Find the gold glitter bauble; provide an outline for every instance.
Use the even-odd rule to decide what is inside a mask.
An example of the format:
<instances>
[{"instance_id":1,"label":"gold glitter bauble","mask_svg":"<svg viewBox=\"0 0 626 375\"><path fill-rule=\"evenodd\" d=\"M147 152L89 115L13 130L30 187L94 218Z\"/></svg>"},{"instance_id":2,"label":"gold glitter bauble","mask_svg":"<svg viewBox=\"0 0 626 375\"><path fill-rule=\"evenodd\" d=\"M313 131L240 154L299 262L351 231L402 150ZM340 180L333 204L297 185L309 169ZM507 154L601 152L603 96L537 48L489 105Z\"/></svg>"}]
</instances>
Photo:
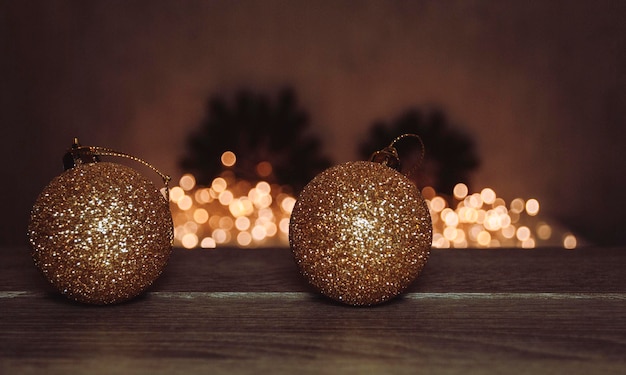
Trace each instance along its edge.
<instances>
[{"instance_id":1,"label":"gold glitter bauble","mask_svg":"<svg viewBox=\"0 0 626 375\"><path fill-rule=\"evenodd\" d=\"M118 303L135 297L153 283L165 267L171 252L173 232L171 215L167 201L151 182L133 169L119 164L104 162L96 162L77 165L54 178L38 197L32 209L28 232L35 264L55 287L70 298L84 303L99 304Z\"/></svg>"},{"instance_id":2,"label":"gold glitter bauble","mask_svg":"<svg viewBox=\"0 0 626 375\"><path fill-rule=\"evenodd\" d=\"M302 273L314 287L330 298L351 305L370 305L380 303L397 296L415 280L426 263L432 243L432 225L429 210L418 189L407 177L384 165L372 162L349 162L328 169L315 177L302 191L292 212L289 232L290 244L297 263Z\"/></svg>"}]
</instances>

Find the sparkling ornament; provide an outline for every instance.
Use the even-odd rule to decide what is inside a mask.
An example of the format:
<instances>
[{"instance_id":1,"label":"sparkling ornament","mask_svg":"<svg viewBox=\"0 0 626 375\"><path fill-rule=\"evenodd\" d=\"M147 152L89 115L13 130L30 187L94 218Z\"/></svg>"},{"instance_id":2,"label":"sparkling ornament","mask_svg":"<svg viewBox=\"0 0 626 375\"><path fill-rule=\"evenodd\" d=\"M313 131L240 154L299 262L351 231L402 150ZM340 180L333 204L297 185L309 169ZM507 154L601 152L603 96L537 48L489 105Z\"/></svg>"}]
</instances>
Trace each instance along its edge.
<instances>
[{"instance_id":1,"label":"sparkling ornament","mask_svg":"<svg viewBox=\"0 0 626 375\"><path fill-rule=\"evenodd\" d=\"M351 305L369 305L381 303L398 295L416 279L426 263L432 243L432 225L429 210L417 187L405 176L389 166L399 167L399 160L393 144L405 136L398 137L389 147L374 154L372 158L375 162L349 162L330 168L316 176L302 191L293 209L290 221L289 236L291 248L301 272L316 289L332 299Z\"/></svg>"},{"instance_id":2,"label":"sparkling ornament","mask_svg":"<svg viewBox=\"0 0 626 375\"><path fill-rule=\"evenodd\" d=\"M67 170L52 180L39 195L32 209L28 232L34 262L51 284L68 297L80 302L94 304L107 304L123 302L138 295L154 282L164 269L172 250L173 228L168 202L152 182L130 167L115 163L99 161L101 156L115 156L128 158L156 169L140 159L104 148L81 147L77 140L63 159ZM168 177L157 171L164 180L167 189Z\"/></svg>"}]
</instances>

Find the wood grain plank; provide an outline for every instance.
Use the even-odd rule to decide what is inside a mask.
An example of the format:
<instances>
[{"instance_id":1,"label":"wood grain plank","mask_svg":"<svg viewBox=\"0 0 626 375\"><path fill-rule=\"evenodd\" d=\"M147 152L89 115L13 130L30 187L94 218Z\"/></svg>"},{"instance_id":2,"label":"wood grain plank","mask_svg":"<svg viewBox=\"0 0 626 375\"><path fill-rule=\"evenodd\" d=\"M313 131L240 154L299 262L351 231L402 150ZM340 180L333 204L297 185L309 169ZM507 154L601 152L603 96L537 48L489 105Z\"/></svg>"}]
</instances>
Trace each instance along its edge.
<instances>
[{"instance_id":1,"label":"wood grain plank","mask_svg":"<svg viewBox=\"0 0 626 375\"><path fill-rule=\"evenodd\" d=\"M419 280L402 297L377 307L357 308L340 305L315 294L299 275L288 249L189 251L176 248L165 274L145 295L127 303L102 308L72 303L49 288L35 269L25 248L2 248L0 268L0 373L117 373L184 374L202 372L238 374L259 373L459 373L468 374L517 373L626 374L626 248L570 250L554 249L520 250L435 250Z\"/></svg>"},{"instance_id":2,"label":"wood grain plank","mask_svg":"<svg viewBox=\"0 0 626 375\"><path fill-rule=\"evenodd\" d=\"M180 374L190 369L183 362L191 358L196 366L209 366L213 363L243 362L256 369L265 364L287 362L299 369L301 363L306 363L310 370L326 370L329 363L363 369L384 369L407 373L420 368L428 371L446 368L460 370L467 366L492 370L494 363L508 363L531 367L537 363L582 373L581 369L626 370L626 315L614 313L623 310L625 298L581 296L572 304L570 299L534 298L519 298L514 294L491 297L485 295L461 294L449 299L438 296L414 296L376 307L363 309L338 305L307 293L158 293L150 294L139 300L109 308L101 308L70 304L53 295L19 297L3 301L3 310L11 319L0 320L0 361L6 370L20 369L23 363L34 366L37 362L63 371L62 360L87 367L99 357L105 369L111 359L141 368L147 358L157 363L180 362ZM40 309L42 298L48 304L46 309ZM148 369L161 373L158 368L149 365Z\"/></svg>"},{"instance_id":3,"label":"wood grain plank","mask_svg":"<svg viewBox=\"0 0 626 375\"><path fill-rule=\"evenodd\" d=\"M578 250L546 249L523 250L517 249L483 250L433 250L428 263L419 279L409 288L409 292L584 292L600 291L611 292L626 292L626 248L583 248ZM294 292L311 290L299 274L289 249L237 249L226 248L214 250L191 250L175 249L164 273L151 290L176 291L257 291ZM28 250L24 247L1 249L0 290L10 291L29 290L50 290L33 265Z\"/></svg>"}]
</instances>

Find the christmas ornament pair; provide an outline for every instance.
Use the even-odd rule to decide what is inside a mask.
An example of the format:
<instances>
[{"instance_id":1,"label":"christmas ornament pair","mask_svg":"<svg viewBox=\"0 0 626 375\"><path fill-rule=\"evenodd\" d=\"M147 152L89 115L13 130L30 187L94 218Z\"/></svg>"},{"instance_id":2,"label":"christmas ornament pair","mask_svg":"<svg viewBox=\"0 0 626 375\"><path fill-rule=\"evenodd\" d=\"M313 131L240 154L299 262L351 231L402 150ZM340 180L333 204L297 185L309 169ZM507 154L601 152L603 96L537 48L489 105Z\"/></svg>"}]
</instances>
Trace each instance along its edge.
<instances>
[{"instance_id":1,"label":"christmas ornament pair","mask_svg":"<svg viewBox=\"0 0 626 375\"><path fill-rule=\"evenodd\" d=\"M141 159L105 148L80 146L77 139L64 158L65 172L53 179L39 195L32 209L28 232L34 263L54 287L71 299L88 304L108 304L126 301L142 293L159 277L166 265L172 250L173 228L168 199L168 177ZM374 154L369 162L351 162L332 167L316 176L301 192L290 218L289 240L296 263L306 279L323 294L335 300L352 305L369 305L381 303L398 295L416 279L426 263L432 242L432 226L428 208L418 189L406 176L397 171L399 160L394 144L408 135L403 135L392 142L390 146ZM144 164L159 174L163 180L164 188L162 192L148 179L134 169L121 164L101 161L102 156L120 157Z\"/></svg>"}]
</instances>

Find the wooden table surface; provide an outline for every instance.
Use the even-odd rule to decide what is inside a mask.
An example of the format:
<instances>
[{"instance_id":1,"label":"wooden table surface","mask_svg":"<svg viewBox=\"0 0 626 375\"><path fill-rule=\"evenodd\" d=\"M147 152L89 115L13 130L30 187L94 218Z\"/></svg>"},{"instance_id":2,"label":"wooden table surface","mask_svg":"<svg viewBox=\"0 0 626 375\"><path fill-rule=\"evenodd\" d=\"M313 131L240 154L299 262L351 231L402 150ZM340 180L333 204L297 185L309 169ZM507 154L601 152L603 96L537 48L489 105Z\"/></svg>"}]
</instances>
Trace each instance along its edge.
<instances>
[{"instance_id":1,"label":"wooden table surface","mask_svg":"<svg viewBox=\"0 0 626 375\"><path fill-rule=\"evenodd\" d=\"M337 304L314 293L299 275L288 249L263 249L175 250L164 274L146 294L130 302L112 306L96 307L72 303L50 289L33 265L26 247L0 247L0 374L107 374L280 373L317 374L321 373L476 374L626 374L626 248L543 249L527 250L434 250L422 275L402 297L375 307L350 307Z\"/></svg>"}]
</instances>

